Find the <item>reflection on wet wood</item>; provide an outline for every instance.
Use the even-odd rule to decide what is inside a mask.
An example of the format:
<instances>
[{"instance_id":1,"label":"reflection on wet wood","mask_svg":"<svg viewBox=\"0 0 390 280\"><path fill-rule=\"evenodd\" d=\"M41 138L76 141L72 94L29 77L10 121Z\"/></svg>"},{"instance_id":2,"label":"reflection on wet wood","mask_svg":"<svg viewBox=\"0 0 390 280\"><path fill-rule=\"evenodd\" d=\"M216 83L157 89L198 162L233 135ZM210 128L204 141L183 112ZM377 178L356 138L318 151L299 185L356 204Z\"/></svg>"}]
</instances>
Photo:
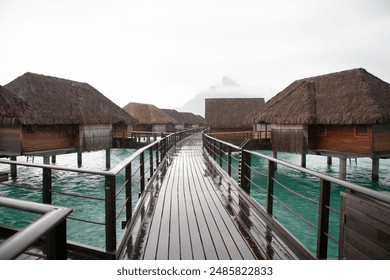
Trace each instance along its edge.
<instances>
[{"instance_id":1,"label":"reflection on wet wood","mask_svg":"<svg viewBox=\"0 0 390 280\"><path fill-rule=\"evenodd\" d=\"M144 213L142 218L140 213L135 218L134 226L130 230L126 255L121 257L127 259L169 259L173 260L182 259L219 259L223 260L234 259L296 259L296 255L288 248L263 220L244 194L227 180L221 177L211 166L202 154L202 147L200 134L187 138L178 150L167 168L163 177L149 190L144 202Z\"/></svg>"}]
</instances>

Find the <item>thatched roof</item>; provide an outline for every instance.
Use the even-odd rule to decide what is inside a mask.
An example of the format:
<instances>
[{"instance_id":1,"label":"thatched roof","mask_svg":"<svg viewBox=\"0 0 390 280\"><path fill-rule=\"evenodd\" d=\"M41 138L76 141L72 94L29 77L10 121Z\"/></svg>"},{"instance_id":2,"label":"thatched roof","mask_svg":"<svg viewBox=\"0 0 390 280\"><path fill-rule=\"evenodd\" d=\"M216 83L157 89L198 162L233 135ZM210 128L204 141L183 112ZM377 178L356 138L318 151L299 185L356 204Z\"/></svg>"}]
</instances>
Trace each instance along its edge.
<instances>
[{"instance_id":1,"label":"thatched roof","mask_svg":"<svg viewBox=\"0 0 390 280\"><path fill-rule=\"evenodd\" d=\"M250 113L264 104L264 98L211 98L209 99L205 99L205 117L207 126L213 128L226 128L230 129L241 128L251 128L251 123L246 120L246 116Z\"/></svg>"},{"instance_id":2,"label":"thatched roof","mask_svg":"<svg viewBox=\"0 0 390 280\"><path fill-rule=\"evenodd\" d=\"M59 124L111 124L120 123L135 124L136 121L118 106L94 88L88 84L54 77L31 73L26 73L5 86L9 90L32 105L30 109L20 117L19 121L23 124L52 125Z\"/></svg>"},{"instance_id":3,"label":"thatched roof","mask_svg":"<svg viewBox=\"0 0 390 280\"><path fill-rule=\"evenodd\" d=\"M0 86L0 118L1 122L6 121L6 119L10 119L19 117L25 113L30 107L30 105L22 99L17 97L17 96L2 86Z\"/></svg>"},{"instance_id":4,"label":"thatched roof","mask_svg":"<svg viewBox=\"0 0 390 280\"><path fill-rule=\"evenodd\" d=\"M258 111L253 119L255 123L264 122L274 124L334 124L338 125L361 124L371 124L390 123L390 84L381 80L368 72L365 69L360 68L298 80L297 80L271 99L261 108Z\"/></svg>"},{"instance_id":5,"label":"thatched roof","mask_svg":"<svg viewBox=\"0 0 390 280\"><path fill-rule=\"evenodd\" d=\"M137 120L139 124L153 125L164 124L177 124L176 120L168 115L167 113L153 105L149 104L146 104L130 102L122 109L125 111Z\"/></svg>"},{"instance_id":6,"label":"thatched roof","mask_svg":"<svg viewBox=\"0 0 390 280\"><path fill-rule=\"evenodd\" d=\"M190 112L178 112L177 110L171 109L162 109L162 110L177 121L177 124L190 125L204 125L205 123L205 121L203 117L199 115L196 115Z\"/></svg>"}]
</instances>

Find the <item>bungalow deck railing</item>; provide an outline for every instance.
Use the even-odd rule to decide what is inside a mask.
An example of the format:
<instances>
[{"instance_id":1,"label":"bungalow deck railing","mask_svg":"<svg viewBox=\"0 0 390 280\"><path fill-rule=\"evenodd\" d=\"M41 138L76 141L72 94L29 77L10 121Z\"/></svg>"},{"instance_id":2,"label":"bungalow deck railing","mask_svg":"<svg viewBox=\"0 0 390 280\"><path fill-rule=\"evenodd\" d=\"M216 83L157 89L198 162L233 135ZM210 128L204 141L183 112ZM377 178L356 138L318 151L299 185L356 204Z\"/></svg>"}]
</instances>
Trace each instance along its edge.
<instances>
[{"instance_id":1,"label":"bungalow deck railing","mask_svg":"<svg viewBox=\"0 0 390 280\"><path fill-rule=\"evenodd\" d=\"M137 209L137 202L147 187L148 181L161 168L170 149L177 145L180 140L194 133L202 131L202 128L185 130L171 134L137 150L121 162L109 170L104 171L79 168L64 167L59 165L39 164L0 159L0 164L10 165L13 169L17 166L23 166L29 168L37 168L42 170L42 186L32 186L25 182L18 184L19 180L0 183L0 188L17 188L33 192L40 192L41 200L45 204L57 203L62 197L62 201L65 205L69 199L78 205L94 204L94 213L78 214L76 208L68 218L68 229L78 231L72 228L71 222L87 224L98 229L95 231L104 236L104 244L100 245L82 244L78 241L68 243L74 252L81 251L85 254L90 254L102 258L112 259L116 257L116 251L122 240L123 233L121 232L131 220L133 211ZM88 176L92 176L101 182L100 188L91 190L91 194L79 193L77 186L67 186L66 178L75 174L86 177L84 184L88 184ZM104 213L104 217L100 220L95 217L97 213ZM58 177L64 178L65 182L59 180ZM61 176L57 176L57 172L61 172Z\"/></svg>"},{"instance_id":2,"label":"bungalow deck railing","mask_svg":"<svg viewBox=\"0 0 390 280\"><path fill-rule=\"evenodd\" d=\"M226 174L236 182L238 186L251 196L271 219L281 226L284 231L294 239L298 239L303 245L303 249L314 258L323 259L340 257L339 238L340 228L340 192L345 191L378 201L390 208L390 195L351 183L274 158L255 151L251 151L215 138L210 135L203 134L203 145L206 152ZM311 235L313 241L308 242L300 240L295 236L304 233L306 237ZM288 170L290 177L283 179L282 169ZM297 208L292 201L299 205ZM333 228L329 227L332 222ZM330 250L334 253L329 254Z\"/></svg>"},{"instance_id":3,"label":"bungalow deck railing","mask_svg":"<svg viewBox=\"0 0 390 280\"><path fill-rule=\"evenodd\" d=\"M28 248L41 238L43 235L47 234L46 251L47 259L67 259L66 242L66 218L72 211L72 209L64 207L60 207L22 200L4 197L0 196L0 206L25 211L41 214L42 216L24 229L14 234L1 243L0 244L0 260L14 259L24 252Z\"/></svg>"}]
</instances>

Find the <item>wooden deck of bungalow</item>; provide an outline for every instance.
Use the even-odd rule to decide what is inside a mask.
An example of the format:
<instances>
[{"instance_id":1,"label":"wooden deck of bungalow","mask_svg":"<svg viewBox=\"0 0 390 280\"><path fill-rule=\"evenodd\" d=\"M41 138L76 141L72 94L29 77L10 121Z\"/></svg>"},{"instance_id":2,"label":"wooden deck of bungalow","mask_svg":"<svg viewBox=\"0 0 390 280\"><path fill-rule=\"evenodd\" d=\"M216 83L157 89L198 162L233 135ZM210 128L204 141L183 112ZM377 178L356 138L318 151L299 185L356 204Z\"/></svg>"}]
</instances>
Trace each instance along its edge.
<instances>
[{"instance_id":1,"label":"wooden deck of bungalow","mask_svg":"<svg viewBox=\"0 0 390 280\"><path fill-rule=\"evenodd\" d=\"M234 184L216 174L207 158L203 153L201 134L196 134L185 139L177 149L169 164L164 176L152 189L148 190L153 201L145 211L140 211L141 218L135 217L130 236L125 247L118 256L120 259L175 260L212 260L217 259L221 260L283 259L297 259L298 257L282 240L259 213L258 206L251 202L248 196Z\"/></svg>"}]
</instances>

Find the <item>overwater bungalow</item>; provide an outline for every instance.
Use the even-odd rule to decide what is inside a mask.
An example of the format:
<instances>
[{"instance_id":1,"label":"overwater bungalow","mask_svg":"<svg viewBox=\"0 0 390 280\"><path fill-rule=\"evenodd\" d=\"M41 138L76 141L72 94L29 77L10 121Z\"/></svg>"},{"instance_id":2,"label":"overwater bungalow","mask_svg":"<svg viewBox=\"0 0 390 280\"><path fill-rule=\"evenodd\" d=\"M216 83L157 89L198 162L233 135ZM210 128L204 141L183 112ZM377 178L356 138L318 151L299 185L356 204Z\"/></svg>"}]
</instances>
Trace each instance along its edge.
<instances>
[{"instance_id":1,"label":"overwater bungalow","mask_svg":"<svg viewBox=\"0 0 390 280\"><path fill-rule=\"evenodd\" d=\"M127 135L127 130L135 124L135 120L97 90L88 84L55 77L31 73L26 73L3 87L28 103L29 109L13 118L12 121L2 122L0 129L1 154L5 156L30 155L49 156L65 153L74 152L94 151L112 148L112 138Z\"/></svg>"},{"instance_id":2,"label":"overwater bungalow","mask_svg":"<svg viewBox=\"0 0 390 280\"><path fill-rule=\"evenodd\" d=\"M138 121L134 129L136 131L159 132L173 132L177 121L162 110L151 104L147 104L130 102L122 109Z\"/></svg>"},{"instance_id":3,"label":"overwater bungalow","mask_svg":"<svg viewBox=\"0 0 390 280\"><path fill-rule=\"evenodd\" d=\"M0 86L0 156L7 153L7 150L18 150L18 141L11 136L8 131L7 127L11 127L17 124L17 119L25 113L30 107L30 105L22 99L17 97L16 95L12 93L2 86Z\"/></svg>"},{"instance_id":4,"label":"overwater bungalow","mask_svg":"<svg viewBox=\"0 0 390 280\"><path fill-rule=\"evenodd\" d=\"M372 176L373 180L378 180L379 158L390 158L390 84L369 73L365 69L359 68L324 75L306 78L295 81L260 108L253 118L253 124L266 124L272 126L272 150L302 154L302 165L305 166L305 157L307 153L340 158L340 178L346 179L346 158L369 157L373 159L373 167Z\"/></svg>"},{"instance_id":5,"label":"overwater bungalow","mask_svg":"<svg viewBox=\"0 0 390 280\"><path fill-rule=\"evenodd\" d=\"M195 128L204 126L205 122L205 120L202 116L193 114L194 113L188 112L178 112L177 110L171 109L162 109L163 111L176 120L177 124L175 126L175 130L180 130L184 129Z\"/></svg>"},{"instance_id":6,"label":"overwater bungalow","mask_svg":"<svg viewBox=\"0 0 390 280\"><path fill-rule=\"evenodd\" d=\"M206 126L210 129L210 133L213 133L216 138L234 142L243 140L244 136L232 139L233 135L232 133L230 138L226 136L231 133L243 132L248 131L252 131L252 123L246 119L247 115L264 104L264 98L209 98L205 100L205 114Z\"/></svg>"}]
</instances>

